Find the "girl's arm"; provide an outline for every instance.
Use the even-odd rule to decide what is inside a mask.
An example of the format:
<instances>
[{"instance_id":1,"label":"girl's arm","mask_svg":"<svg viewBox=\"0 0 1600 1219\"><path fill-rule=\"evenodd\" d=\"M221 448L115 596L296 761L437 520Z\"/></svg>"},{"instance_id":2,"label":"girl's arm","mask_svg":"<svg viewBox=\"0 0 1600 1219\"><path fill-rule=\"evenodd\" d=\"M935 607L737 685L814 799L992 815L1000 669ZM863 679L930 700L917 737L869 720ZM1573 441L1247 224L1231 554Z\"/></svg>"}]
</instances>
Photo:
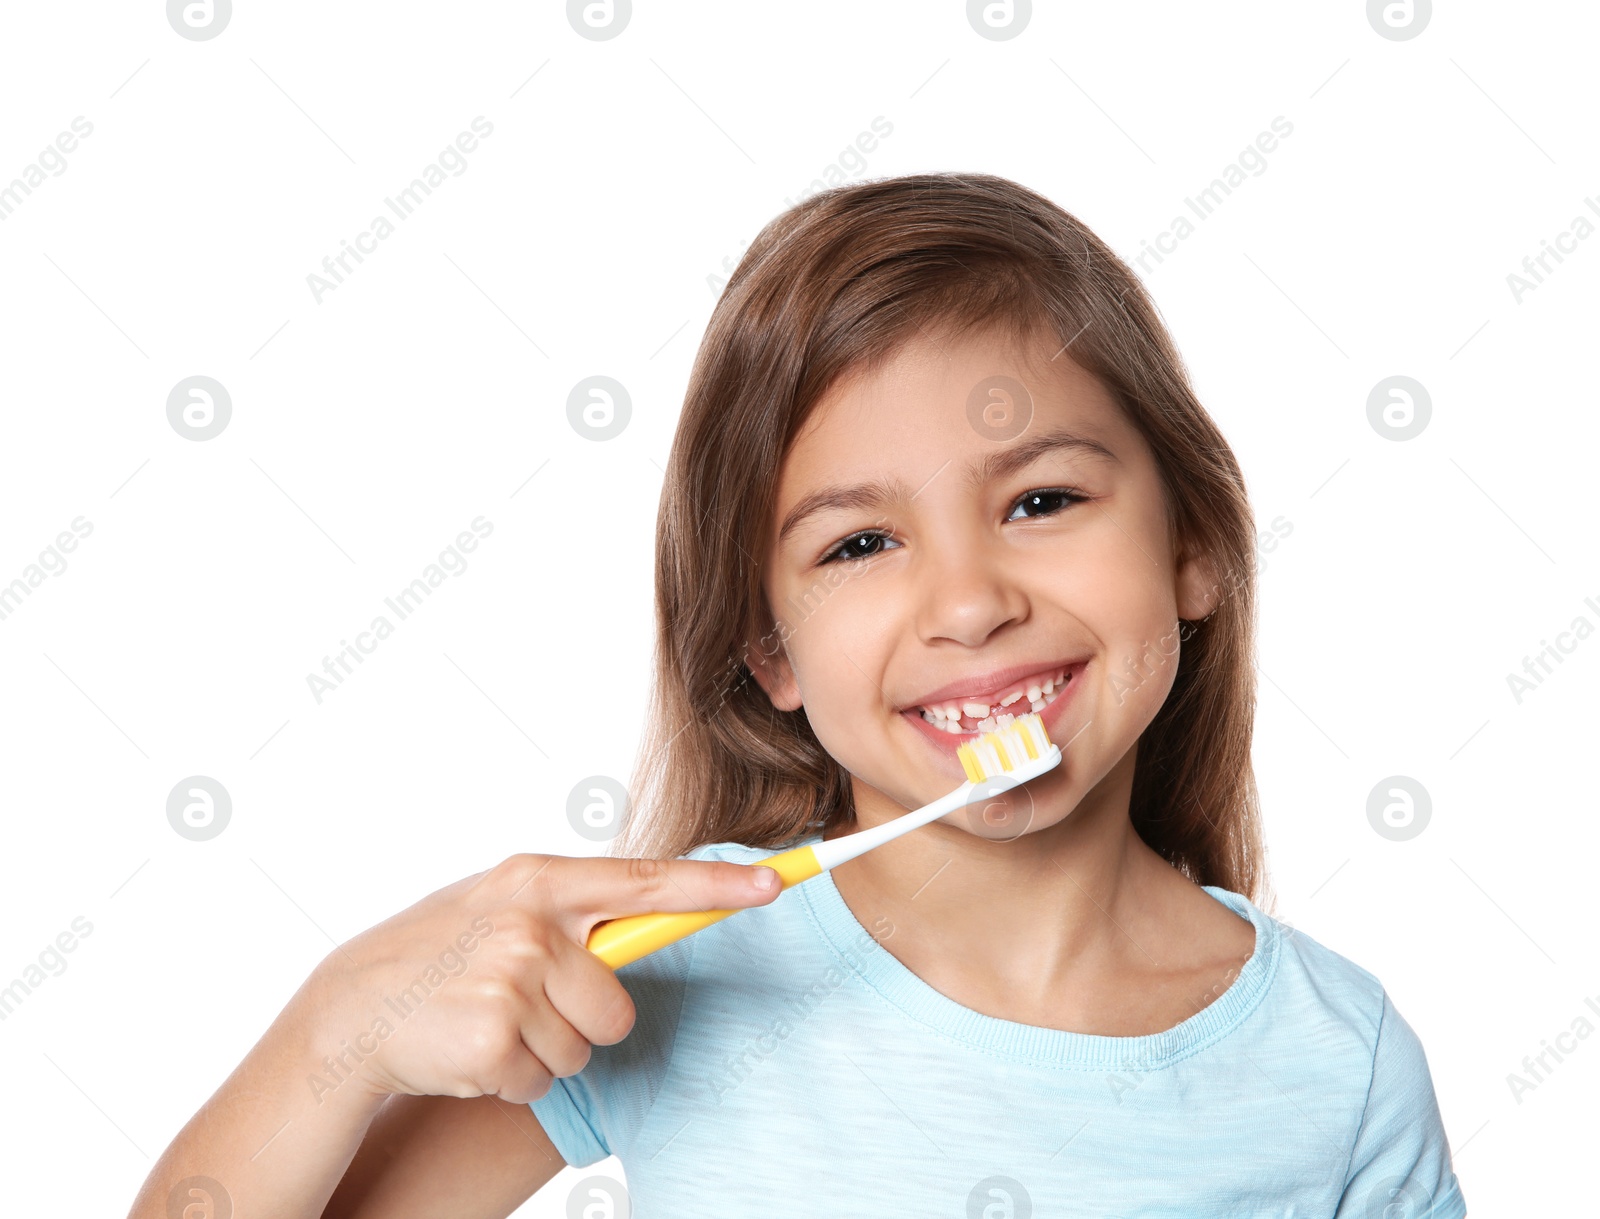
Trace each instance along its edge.
<instances>
[{"instance_id":1,"label":"girl's arm","mask_svg":"<svg viewBox=\"0 0 1600 1219\"><path fill-rule=\"evenodd\" d=\"M327 954L242 1062L166 1149L135 1200L129 1219L228 1213L247 1219L319 1219L339 1189L334 1215L401 1216L445 1213L470 1219L502 1219L565 1165L526 1105L547 1093L555 1078L580 1073L594 1045L614 1045L630 1032L636 1014L631 997L613 971L584 946L596 922L634 913L719 910L766 904L783 888L772 869L711 860L584 859L524 854L440 890Z\"/></svg>"},{"instance_id":2,"label":"girl's arm","mask_svg":"<svg viewBox=\"0 0 1600 1219\"><path fill-rule=\"evenodd\" d=\"M234 1071L182 1129L150 1172L129 1213L129 1219L167 1219L172 1215L244 1214L262 1219L306 1219L320 1214L386 1098L352 1078L319 1099L307 1085L326 1039L316 1034L318 1001L309 979Z\"/></svg>"},{"instance_id":3,"label":"girl's arm","mask_svg":"<svg viewBox=\"0 0 1600 1219\"><path fill-rule=\"evenodd\" d=\"M307 1036L304 993L291 1003L233 1073L183 1129L155 1166L130 1212L130 1219L167 1219L170 1214L222 1214L215 1186L202 1182L190 1187L211 1194L212 1207L186 1211L206 1198L181 1186L190 1177L208 1177L226 1191L234 1215L338 1219L422 1219L447 1213L455 1219L504 1219L561 1170L565 1163L528 1106L485 1096L470 1098L376 1094L353 1077L316 1102L306 1080L315 1047L326 1040ZM184 1205L170 1211L169 1195L179 1187Z\"/></svg>"},{"instance_id":4,"label":"girl's arm","mask_svg":"<svg viewBox=\"0 0 1600 1219\"><path fill-rule=\"evenodd\" d=\"M489 1096L474 1098L392 1096L380 1111L322 1215L323 1219L429 1219L445 1213L456 1219L504 1219L555 1176L566 1164L527 1104L514 1104Z\"/></svg>"}]
</instances>

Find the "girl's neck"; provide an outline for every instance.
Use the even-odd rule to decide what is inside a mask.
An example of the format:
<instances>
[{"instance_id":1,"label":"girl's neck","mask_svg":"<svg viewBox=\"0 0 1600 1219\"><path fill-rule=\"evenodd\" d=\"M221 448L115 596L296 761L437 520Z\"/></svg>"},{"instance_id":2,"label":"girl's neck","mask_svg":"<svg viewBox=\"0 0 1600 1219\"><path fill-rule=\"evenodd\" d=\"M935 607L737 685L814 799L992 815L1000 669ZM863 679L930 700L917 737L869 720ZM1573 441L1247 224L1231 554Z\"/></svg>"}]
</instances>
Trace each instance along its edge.
<instances>
[{"instance_id":1,"label":"girl's neck","mask_svg":"<svg viewBox=\"0 0 1600 1219\"><path fill-rule=\"evenodd\" d=\"M1185 1002L1181 996L1219 962L1250 955L1254 931L1155 853L1132 828L1128 813L1133 768L1131 752L1065 818L1007 841L988 840L943 822L925 826L834 869L834 883L852 912L902 964L931 986L974 1010L1026 1023L1090 1032L1130 1029L1157 1032ZM872 790L857 793L858 822L827 834L829 838L887 821L902 809Z\"/></svg>"}]
</instances>

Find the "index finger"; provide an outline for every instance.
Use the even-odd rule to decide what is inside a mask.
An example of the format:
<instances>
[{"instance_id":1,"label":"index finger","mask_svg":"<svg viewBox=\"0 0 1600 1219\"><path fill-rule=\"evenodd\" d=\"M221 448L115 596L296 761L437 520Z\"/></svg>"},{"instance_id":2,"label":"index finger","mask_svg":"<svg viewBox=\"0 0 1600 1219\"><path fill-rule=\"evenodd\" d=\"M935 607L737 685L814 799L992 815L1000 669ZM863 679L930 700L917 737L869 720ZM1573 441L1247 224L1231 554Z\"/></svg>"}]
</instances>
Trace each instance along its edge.
<instances>
[{"instance_id":1,"label":"index finger","mask_svg":"<svg viewBox=\"0 0 1600 1219\"><path fill-rule=\"evenodd\" d=\"M595 857L590 858L553 856L541 873L542 887L524 886L517 900L530 901L555 920L564 934L582 945L595 923L632 914L738 909L764 904L781 892L781 880L771 867L714 860ZM756 882L762 875L772 879L771 888L760 888Z\"/></svg>"}]
</instances>

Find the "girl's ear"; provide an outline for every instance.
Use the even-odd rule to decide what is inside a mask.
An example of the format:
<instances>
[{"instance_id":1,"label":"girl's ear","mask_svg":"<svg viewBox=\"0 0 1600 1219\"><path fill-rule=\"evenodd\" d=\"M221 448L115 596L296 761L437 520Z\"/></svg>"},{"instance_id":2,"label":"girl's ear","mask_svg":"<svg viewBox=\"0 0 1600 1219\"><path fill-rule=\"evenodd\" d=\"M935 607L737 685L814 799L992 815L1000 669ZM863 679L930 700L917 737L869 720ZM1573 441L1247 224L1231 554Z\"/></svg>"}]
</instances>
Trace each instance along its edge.
<instances>
[{"instance_id":1,"label":"girl's ear","mask_svg":"<svg viewBox=\"0 0 1600 1219\"><path fill-rule=\"evenodd\" d=\"M1223 594L1215 563L1209 552L1187 552L1179 559L1176 582L1177 616L1179 620L1198 621L1207 618L1221 602Z\"/></svg>"},{"instance_id":2,"label":"girl's ear","mask_svg":"<svg viewBox=\"0 0 1600 1219\"><path fill-rule=\"evenodd\" d=\"M793 711L802 705L803 699L785 648L778 628L746 646L746 662L757 682L778 710Z\"/></svg>"}]
</instances>

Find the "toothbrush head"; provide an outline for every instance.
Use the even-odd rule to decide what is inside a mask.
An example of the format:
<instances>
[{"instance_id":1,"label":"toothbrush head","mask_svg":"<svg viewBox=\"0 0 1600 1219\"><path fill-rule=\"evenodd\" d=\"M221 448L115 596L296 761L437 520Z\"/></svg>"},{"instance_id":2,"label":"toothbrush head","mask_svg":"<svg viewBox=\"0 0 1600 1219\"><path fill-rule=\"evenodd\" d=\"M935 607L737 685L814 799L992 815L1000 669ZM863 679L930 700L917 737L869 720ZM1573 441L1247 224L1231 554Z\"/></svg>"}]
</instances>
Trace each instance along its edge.
<instances>
[{"instance_id":1,"label":"toothbrush head","mask_svg":"<svg viewBox=\"0 0 1600 1219\"><path fill-rule=\"evenodd\" d=\"M1011 787L1033 778L1058 764L1062 756L1059 748L1050 741L1040 717L1036 712L1019 716L1005 727L989 732L961 745L957 752L970 781L975 784L985 783L991 792Z\"/></svg>"}]
</instances>

